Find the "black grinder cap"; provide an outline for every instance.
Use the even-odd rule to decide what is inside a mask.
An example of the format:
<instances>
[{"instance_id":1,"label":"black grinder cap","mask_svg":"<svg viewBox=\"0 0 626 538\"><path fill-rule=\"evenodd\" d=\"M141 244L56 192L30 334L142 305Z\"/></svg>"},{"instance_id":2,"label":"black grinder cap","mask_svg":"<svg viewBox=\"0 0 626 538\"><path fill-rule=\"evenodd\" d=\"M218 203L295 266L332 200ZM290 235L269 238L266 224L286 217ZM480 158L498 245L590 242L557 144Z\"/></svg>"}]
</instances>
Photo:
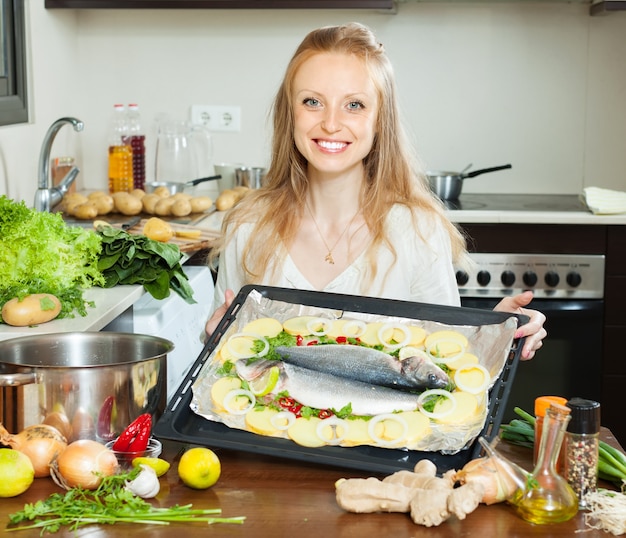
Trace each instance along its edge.
<instances>
[{"instance_id":1,"label":"black grinder cap","mask_svg":"<svg viewBox=\"0 0 626 538\"><path fill-rule=\"evenodd\" d=\"M581 434L597 434L600 430L601 423L600 412L600 404L596 401L575 397L569 400L566 405L571 409L571 419L568 424L567 429L568 433Z\"/></svg>"}]
</instances>

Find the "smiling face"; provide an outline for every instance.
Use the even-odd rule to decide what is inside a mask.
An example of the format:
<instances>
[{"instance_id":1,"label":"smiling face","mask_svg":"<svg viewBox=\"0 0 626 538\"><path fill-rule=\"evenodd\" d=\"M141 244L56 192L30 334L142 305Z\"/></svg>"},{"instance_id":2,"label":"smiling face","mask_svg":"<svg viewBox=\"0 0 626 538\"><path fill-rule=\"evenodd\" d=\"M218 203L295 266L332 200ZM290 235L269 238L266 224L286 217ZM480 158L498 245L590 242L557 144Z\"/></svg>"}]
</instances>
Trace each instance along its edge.
<instances>
[{"instance_id":1,"label":"smiling face","mask_svg":"<svg viewBox=\"0 0 626 538\"><path fill-rule=\"evenodd\" d=\"M296 146L308 163L308 174L341 175L362 171L362 162L371 150L374 141L378 106L377 92L363 60L353 55L342 53L317 53L306 60L298 69L293 82L294 134Z\"/></svg>"}]
</instances>

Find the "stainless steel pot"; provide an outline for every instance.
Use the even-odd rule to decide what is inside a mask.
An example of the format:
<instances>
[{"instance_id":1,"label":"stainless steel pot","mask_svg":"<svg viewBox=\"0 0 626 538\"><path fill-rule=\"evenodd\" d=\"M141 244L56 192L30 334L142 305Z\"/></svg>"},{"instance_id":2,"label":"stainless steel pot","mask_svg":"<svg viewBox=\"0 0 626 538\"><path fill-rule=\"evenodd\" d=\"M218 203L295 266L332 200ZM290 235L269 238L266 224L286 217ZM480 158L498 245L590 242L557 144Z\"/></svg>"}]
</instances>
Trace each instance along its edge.
<instances>
[{"instance_id":1,"label":"stainless steel pot","mask_svg":"<svg viewBox=\"0 0 626 538\"><path fill-rule=\"evenodd\" d=\"M462 189L464 179L474 177L486 173L512 168L511 164L487 168L465 173L459 172L437 171L430 171L426 172L431 190L442 200L456 200L460 196Z\"/></svg>"},{"instance_id":2,"label":"stainless steel pot","mask_svg":"<svg viewBox=\"0 0 626 538\"><path fill-rule=\"evenodd\" d=\"M145 185L145 189L146 193L152 193L159 187L166 187L172 196L177 193L184 192L186 188L194 187L196 185L208 181L221 179L221 175L214 175L208 177L196 179L188 182L169 182L163 181L147 182Z\"/></svg>"},{"instance_id":3,"label":"stainless steel pot","mask_svg":"<svg viewBox=\"0 0 626 538\"><path fill-rule=\"evenodd\" d=\"M108 332L69 332L20 337L0 342L0 417L5 428L15 434L28 425L51 421L70 426L66 433L70 440L87 438L105 442L116 437L134 418L143 413L150 413L156 418L162 414L166 406L167 353L173 350L174 344L168 340L148 335Z\"/></svg>"}]
</instances>

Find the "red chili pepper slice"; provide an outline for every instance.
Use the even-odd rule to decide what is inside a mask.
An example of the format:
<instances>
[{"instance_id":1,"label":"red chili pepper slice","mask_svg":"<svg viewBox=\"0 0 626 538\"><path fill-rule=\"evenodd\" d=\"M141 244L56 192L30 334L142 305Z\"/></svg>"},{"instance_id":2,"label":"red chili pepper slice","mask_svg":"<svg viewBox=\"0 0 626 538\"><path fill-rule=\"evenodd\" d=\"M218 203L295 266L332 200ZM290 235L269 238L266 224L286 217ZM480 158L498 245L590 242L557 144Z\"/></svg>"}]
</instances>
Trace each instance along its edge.
<instances>
[{"instance_id":1,"label":"red chili pepper slice","mask_svg":"<svg viewBox=\"0 0 626 538\"><path fill-rule=\"evenodd\" d=\"M318 416L321 419L325 419L330 417L333 416L333 412L327 409L325 410L320 410Z\"/></svg>"},{"instance_id":2,"label":"red chili pepper slice","mask_svg":"<svg viewBox=\"0 0 626 538\"><path fill-rule=\"evenodd\" d=\"M343 336L339 336L336 338L336 342L339 344L343 344L347 343L347 337Z\"/></svg>"},{"instance_id":3,"label":"red chili pepper slice","mask_svg":"<svg viewBox=\"0 0 626 538\"><path fill-rule=\"evenodd\" d=\"M127 452L132 442L141 432L145 431L144 424L146 424L149 431L151 431L152 416L148 413L144 413L136 418L120 435L112 446L113 451L123 452Z\"/></svg>"},{"instance_id":4,"label":"red chili pepper slice","mask_svg":"<svg viewBox=\"0 0 626 538\"><path fill-rule=\"evenodd\" d=\"M318 341L316 340L312 340L307 343L307 346L317 345L318 343Z\"/></svg>"},{"instance_id":5,"label":"red chili pepper slice","mask_svg":"<svg viewBox=\"0 0 626 538\"><path fill-rule=\"evenodd\" d=\"M112 426L111 421L113 408L115 401L114 396L108 396L104 401L99 412L97 424L97 434L102 440L109 441L114 437L114 433L112 430Z\"/></svg>"},{"instance_id":6,"label":"red chili pepper slice","mask_svg":"<svg viewBox=\"0 0 626 538\"><path fill-rule=\"evenodd\" d=\"M297 335L296 340L296 345L298 346L302 346L303 342L303 337L301 335Z\"/></svg>"}]
</instances>

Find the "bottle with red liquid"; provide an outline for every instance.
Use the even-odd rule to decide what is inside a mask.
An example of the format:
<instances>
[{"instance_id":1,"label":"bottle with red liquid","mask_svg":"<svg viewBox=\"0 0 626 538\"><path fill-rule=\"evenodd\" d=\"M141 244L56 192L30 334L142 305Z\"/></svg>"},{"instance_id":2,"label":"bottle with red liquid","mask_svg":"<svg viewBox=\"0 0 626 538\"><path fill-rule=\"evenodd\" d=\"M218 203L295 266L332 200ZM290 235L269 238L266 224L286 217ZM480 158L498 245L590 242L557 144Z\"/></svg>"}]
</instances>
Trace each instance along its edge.
<instances>
[{"instance_id":1,"label":"bottle with red liquid","mask_svg":"<svg viewBox=\"0 0 626 538\"><path fill-rule=\"evenodd\" d=\"M146 172L145 169L145 135L142 128L139 107L136 103L128 105L127 121L128 127L128 142L131 146L132 154L133 184L133 189L144 189Z\"/></svg>"}]
</instances>

